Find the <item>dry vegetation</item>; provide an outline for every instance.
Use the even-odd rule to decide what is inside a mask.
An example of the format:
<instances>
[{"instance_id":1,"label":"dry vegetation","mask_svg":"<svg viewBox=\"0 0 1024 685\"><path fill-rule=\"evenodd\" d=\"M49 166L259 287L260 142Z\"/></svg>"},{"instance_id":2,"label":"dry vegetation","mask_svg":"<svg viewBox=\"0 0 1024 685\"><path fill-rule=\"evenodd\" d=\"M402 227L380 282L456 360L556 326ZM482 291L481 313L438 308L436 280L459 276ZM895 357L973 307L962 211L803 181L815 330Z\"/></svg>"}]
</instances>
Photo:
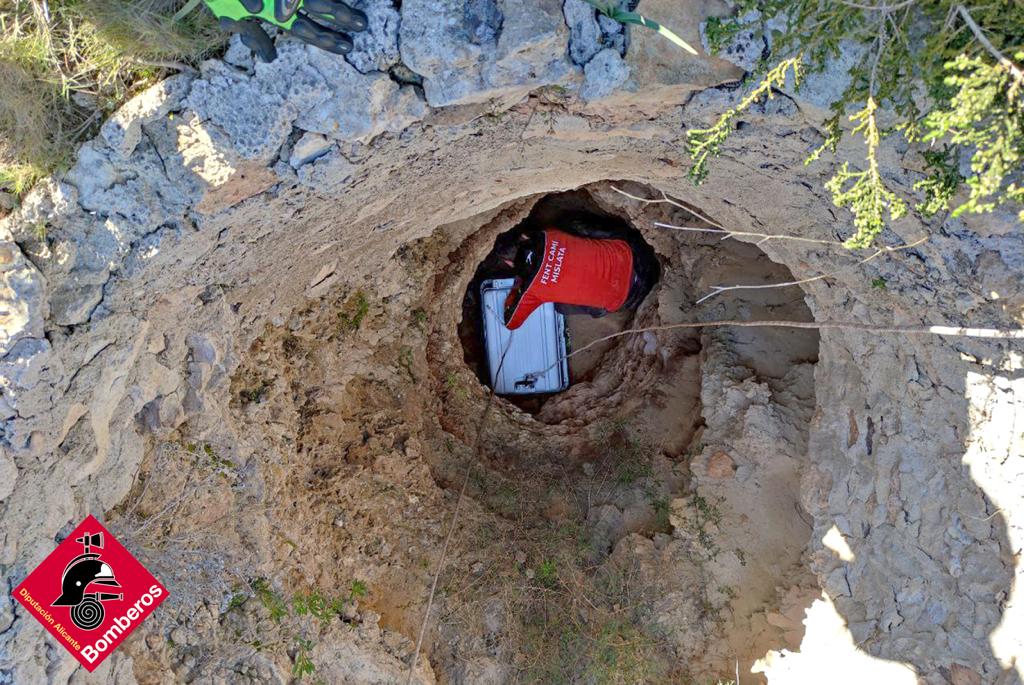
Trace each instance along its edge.
<instances>
[{"instance_id":1,"label":"dry vegetation","mask_svg":"<svg viewBox=\"0 0 1024 685\"><path fill-rule=\"evenodd\" d=\"M221 47L224 39L209 13L199 9L176 22L171 19L184 0L0 0L0 83L5 84L0 106L0 193L0 202L8 207L41 176L69 167L78 144L94 134L103 120L127 98L172 71L185 69Z\"/></svg>"}]
</instances>

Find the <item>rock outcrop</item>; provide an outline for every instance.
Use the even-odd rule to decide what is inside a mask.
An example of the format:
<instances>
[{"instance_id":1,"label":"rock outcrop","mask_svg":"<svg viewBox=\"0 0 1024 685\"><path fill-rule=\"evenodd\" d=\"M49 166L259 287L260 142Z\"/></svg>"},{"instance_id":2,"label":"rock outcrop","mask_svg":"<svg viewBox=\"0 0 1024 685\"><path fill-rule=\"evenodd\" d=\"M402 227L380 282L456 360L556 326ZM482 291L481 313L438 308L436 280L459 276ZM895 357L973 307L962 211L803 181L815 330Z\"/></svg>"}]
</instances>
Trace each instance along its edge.
<instances>
[{"instance_id":1,"label":"rock outcrop","mask_svg":"<svg viewBox=\"0 0 1024 685\"><path fill-rule=\"evenodd\" d=\"M192 568L197 577L247 549L248 581L286 569L304 583L339 582L332 573L368 574L395 596L348 616L359 631L323 630L313 652L332 664L328 679L394 678L415 636L421 593L451 505L425 463L420 435L434 424L424 334L410 315L444 272L459 267L460 244L499 215L517 213L536 196L609 179L668 193L732 229L832 240L850 235L852 217L833 208L821 186L828 169L801 162L822 139L818 109L830 89L777 98L747 113L700 188L685 179L685 126L706 125L743 94L717 85L739 77L744 68L714 57L689 58L657 43L659 37L613 27L578 3L406 0L400 6L367 0L372 30L347 60L281 38L273 64L253 64L236 51L144 92L109 120L66 176L43 183L0 226L3 316L0 469L0 562L11 589L88 513L104 516L157 565L146 534L217 530L217 541ZM812 394L786 395L786 384L807 388L809 367L773 381L736 378L705 387L706 418L723 445L693 455L697 487L737 503L743 484L761 474L777 483L800 460L802 510L780 523L788 531L811 530L807 548L785 550L827 595L863 652L906 664L925 682L1019 683L1024 662L1021 547L1024 543L1024 359L1019 345L975 339L880 335L842 329L822 331ZM831 246L765 241L759 248L799 280L830 274L787 291L821 321L1021 327L1024 234L992 220L931 219L911 213L883 236L892 245L928 238L920 246L870 261ZM134 682L171 667L177 681L211 676L199 635L222 635L270 624L257 607L236 620L227 589L197 606L167 604L168 624L155 619L96 671L93 679ZM0 681L69 682L84 676L5 592L0 598ZM166 493L143 490L159 445L180 440L219 446L232 467L206 465L209 479L164 482ZM296 379L324 365L306 329L325 340L351 336L339 375L324 374L316 388L285 383L271 367L261 379L237 377L249 357L295 365ZM224 663L256 680L287 681L295 645L279 645L271 655L245 649ZM697 45L700 20L720 7L644 2L645 10ZM175 499L210 503L177 532L172 521L149 524L121 506L129 497L152 515ZM300 470L289 421L352 438L343 456L306 443ZM887 146L881 153L894 188L909 198L919 177L912 152ZM250 398L277 384L295 408L249 423L239 392ZM682 543L628 542L652 569L671 563ZM692 604L668 602L669 629L685 642ZM750 462L759 439L786 443L778 463ZM724 295L682 313L712 319L725 312ZM430 343L456 354L453 328L431 332ZM391 542L373 532L386 522L406 524ZM791 634L793 617L782 611L765 621ZM802 574L787 601L799 607L807 584ZM823 543L835 528L851 556ZM172 597L188 597L188 583L168 583ZM199 457L178 451L174 465L195 465ZM313 554L315 540L329 540L331 553ZM664 578L666 593L682 593L678 579ZM328 412L317 398L347 398ZM744 423L734 436L724 410ZM371 326L349 325L361 308ZM424 660L419 682L434 682ZM365 658L362 671L340 663ZM281 493L304 493L290 505Z\"/></svg>"}]
</instances>

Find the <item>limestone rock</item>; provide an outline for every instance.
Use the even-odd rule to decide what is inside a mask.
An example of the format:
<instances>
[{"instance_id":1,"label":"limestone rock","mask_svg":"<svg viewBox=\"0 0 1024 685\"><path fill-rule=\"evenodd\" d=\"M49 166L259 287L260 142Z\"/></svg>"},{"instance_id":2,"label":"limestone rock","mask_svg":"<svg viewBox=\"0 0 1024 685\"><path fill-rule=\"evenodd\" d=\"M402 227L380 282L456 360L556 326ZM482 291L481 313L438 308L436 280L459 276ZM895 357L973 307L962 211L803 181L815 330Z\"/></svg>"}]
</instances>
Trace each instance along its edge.
<instances>
[{"instance_id":1,"label":"limestone rock","mask_svg":"<svg viewBox=\"0 0 1024 685\"><path fill-rule=\"evenodd\" d=\"M278 58L270 64L256 62L253 76L245 75L218 62L208 62L203 65L202 78L196 81L188 98L188 104L206 124L215 126L226 135L235 151L244 158L269 162L285 141L298 114L329 98L331 94L322 75L307 61L305 46L297 41L286 41L278 44ZM346 63L342 63L352 75L359 73Z\"/></svg>"},{"instance_id":2,"label":"limestone rock","mask_svg":"<svg viewBox=\"0 0 1024 685\"><path fill-rule=\"evenodd\" d=\"M351 182L352 176L358 167L343 156L336 148L312 162L301 167L297 171L297 176L300 183L306 187L316 192L338 192Z\"/></svg>"},{"instance_id":3,"label":"limestone rock","mask_svg":"<svg viewBox=\"0 0 1024 685\"><path fill-rule=\"evenodd\" d=\"M166 116L171 110L178 108L188 93L193 79L190 74L177 74L166 79L144 91L127 102L104 123L100 132L105 141L110 145L121 158L126 158L135 150L142 136L143 125L157 118Z\"/></svg>"},{"instance_id":4,"label":"limestone rock","mask_svg":"<svg viewBox=\"0 0 1024 685\"><path fill-rule=\"evenodd\" d=\"M823 112L829 110L832 105L839 100L852 81L849 71L858 64L868 50L867 46L853 41L845 40L840 43L838 54L827 60L823 69L813 71L805 70L798 91L793 83L791 73L787 78L787 91L794 94L802 101L816 106Z\"/></svg>"},{"instance_id":5,"label":"limestone rock","mask_svg":"<svg viewBox=\"0 0 1024 685\"><path fill-rule=\"evenodd\" d=\"M54 323L65 326L76 325L87 321L103 297L103 288L109 277L109 271L91 271L82 269L73 271L68 278L54 289L50 298L50 306Z\"/></svg>"},{"instance_id":6,"label":"limestone rock","mask_svg":"<svg viewBox=\"0 0 1024 685\"><path fill-rule=\"evenodd\" d=\"M782 30L785 26L784 18L776 17L769 22L768 29L768 35L758 35L754 28L742 29L735 34L730 41L719 49L716 56L734 64L748 73L754 71L760 61L769 53L771 44L771 30L776 28ZM742 25L755 23L762 16L758 10L752 10L739 18L738 22ZM701 44L706 52L711 53L706 31L706 21L700 27Z\"/></svg>"},{"instance_id":7,"label":"limestone rock","mask_svg":"<svg viewBox=\"0 0 1024 685\"><path fill-rule=\"evenodd\" d=\"M596 9L584 0L566 0L563 9L566 22L570 28L569 47L569 54L572 61L578 65L584 65L602 49L601 41L602 35L601 26L598 21Z\"/></svg>"},{"instance_id":8,"label":"limestone rock","mask_svg":"<svg viewBox=\"0 0 1024 685\"><path fill-rule=\"evenodd\" d=\"M17 482L18 472L17 467L12 457L5 451L0 451L0 501L4 500L13 492Z\"/></svg>"},{"instance_id":9,"label":"limestone rock","mask_svg":"<svg viewBox=\"0 0 1024 685\"><path fill-rule=\"evenodd\" d=\"M318 676L332 683L375 683L406 682L408 668L401 659L382 650L381 643L393 634L388 631L387 635L380 635L380 629L361 628L353 634L348 631L341 631L337 636L317 643L310 652L310 659L316 666ZM425 657L413 674L412 682L418 685L434 685L436 680ZM364 623L373 622L364 617ZM409 642L407 638L402 638L404 644ZM411 646L408 650L411 657Z\"/></svg>"},{"instance_id":10,"label":"limestone rock","mask_svg":"<svg viewBox=\"0 0 1024 685\"><path fill-rule=\"evenodd\" d=\"M239 34L235 33L230 36L228 46L222 61L245 70L251 72L254 66L256 58L251 50L242 43Z\"/></svg>"},{"instance_id":11,"label":"limestone rock","mask_svg":"<svg viewBox=\"0 0 1024 685\"><path fill-rule=\"evenodd\" d=\"M569 57L575 65L584 66L596 55L604 49L613 49L621 56L626 53L627 35L624 25L600 12L593 6L583 0L566 0L563 7L566 23L570 29L569 46ZM618 0L618 7L624 11L629 11L629 0Z\"/></svg>"},{"instance_id":12,"label":"limestone rock","mask_svg":"<svg viewBox=\"0 0 1024 685\"><path fill-rule=\"evenodd\" d=\"M641 98L679 98L688 92L736 80L742 76L742 69L720 58L704 54L692 56L653 31L632 27L631 40L625 59L630 71L630 78L625 88ZM727 5L719 0L705 0L693 3L670 0L643 0L636 11L656 20L673 31L689 44L699 50L701 24L709 16L722 16L728 13Z\"/></svg>"},{"instance_id":13,"label":"limestone rock","mask_svg":"<svg viewBox=\"0 0 1024 685\"><path fill-rule=\"evenodd\" d=\"M707 475L712 478L719 479L732 477L735 473L735 462L726 452L719 450L714 453L709 459L707 464L706 471Z\"/></svg>"},{"instance_id":14,"label":"limestone rock","mask_svg":"<svg viewBox=\"0 0 1024 685\"><path fill-rule=\"evenodd\" d=\"M400 86L381 73L361 74L350 67L341 57L320 51L310 57L310 62L323 74L333 96L311 107L296 118L295 125L304 130L323 134L334 140L367 140L387 131L394 132L400 131L426 115L426 107L411 86Z\"/></svg>"},{"instance_id":15,"label":"limestone rock","mask_svg":"<svg viewBox=\"0 0 1024 685\"><path fill-rule=\"evenodd\" d=\"M293 168L298 168L315 160L327 153L332 148L333 143L324 136L319 134L307 132L303 134L293 147L289 162Z\"/></svg>"},{"instance_id":16,"label":"limestone rock","mask_svg":"<svg viewBox=\"0 0 1024 685\"><path fill-rule=\"evenodd\" d=\"M626 28L624 25L602 14L598 14L598 22L602 32L602 40L604 46L614 48L622 55L626 53L628 42L628 36ZM619 4L620 8L627 10L630 4L629 0L621 0Z\"/></svg>"},{"instance_id":17,"label":"limestone rock","mask_svg":"<svg viewBox=\"0 0 1024 685\"><path fill-rule=\"evenodd\" d=\"M596 100L610 95L629 78L630 68L615 49L609 48L602 50L588 62L585 68L585 79L579 95L585 100Z\"/></svg>"},{"instance_id":18,"label":"limestone rock","mask_svg":"<svg viewBox=\"0 0 1024 685\"><path fill-rule=\"evenodd\" d=\"M408 0L403 3L400 42L402 61L415 72L424 77L424 90L429 104L434 107L479 102L494 98L512 97L543 85L566 84L574 77L572 66L565 55L568 34L560 3L556 0L540 0L530 4L500 0L473 0L468 3L457 0Z\"/></svg>"},{"instance_id":19,"label":"limestone rock","mask_svg":"<svg viewBox=\"0 0 1024 685\"><path fill-rule=\"evenodd\" d=\"M4 387L8 392L33 388L40 380L40 376L47 371L46 365L51 348L50 344L46 339L25 338L18 341L12 348L0 361L0 378Z\"/></svg>"},{"instance_id":20,"label":"limestone rock","mask_svg":"<svg viewBox=\"0 0 1024 685\"><path fill-rule=\"evenodd\" d=\"M21 338L42 338L44 320L47 314L47 308L44 290L45 282L38 269L26 259L19 246L12 241L0 241L0 356L6 355Z\"/></svg>"},{"instance_id":21,"label":"limestone rock","mask_svg":"<svg viewBox=\"0 0 1024 685\"><path fill-rule=\"evenodd\" d=\"M386 71L399 62L398 40L400 21L400 16L392 0L356 0L350 5L366 13L368 21L367 30L351 34L353 41L353 50L344 58L359 71L364 74L374 71Z\"/></svg>"},{"instance_id":22,"label":"limestone rock","mask_svg":"<svg viewBox=\"0 0 1024 685\"><path fill-rule=\"evenodd\" d=\"M424 116L426 108L412 88L399 86L381 73L361 73L343 58L292 40L282 40L278 46L278 58L270 64L256 63L253 76L242 75L217 63L204 65L203 78L195 82L188 102L202 118L224 133L233 151L247 159L269 162L283 145L294 126L339 140L366 140L386 131L398 131Z\"/></svg>"}]
</instances>

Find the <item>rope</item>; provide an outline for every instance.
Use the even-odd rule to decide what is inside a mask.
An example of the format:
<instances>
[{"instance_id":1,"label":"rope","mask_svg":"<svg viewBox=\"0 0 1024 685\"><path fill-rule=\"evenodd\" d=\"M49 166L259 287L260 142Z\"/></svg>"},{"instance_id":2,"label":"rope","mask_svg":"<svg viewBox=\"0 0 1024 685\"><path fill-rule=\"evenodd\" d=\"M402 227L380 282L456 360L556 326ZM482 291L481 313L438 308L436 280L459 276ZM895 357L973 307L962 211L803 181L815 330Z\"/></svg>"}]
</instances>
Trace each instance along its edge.
<instances>
[{"instance_id":1,"label":"rope","mask_svg":"<svg viewBox=\"0 0 1024 685\"><path fill-rule=\"evenodd\" d=\"M481 416L473 446L472 455L467 464L462 483L442 549L436 570L431 583L427 604L407 676L406 685L412 685L419 654L421 650L440 576L444 567L448 551L456 526L460 510L470 478L473 466L478 456L485 425L492 406L495 393L496 380L494 380L484 409ZM494 374L495 379L499 375L512 341L512 336L510 336L500 359L497 369Z\"/></svg>"},{"instance_id":2,"label":"rope","mask_svg":"<svg viewBox=\"0 0 1024 685\"><path fill-rule=\"evenodd\" d=\"M810 322L775 320L745 321L730 320L716 320L705 322L689 322L658 325L627 329L598 338L560 358L551 365L535 374L542 375L559 364L597 344L626 335L678 329L692 329L722 326L745 327L779 327L809 329L839 329L878 333L891 333L937 335L990 339L1024 340L1024 329L1006 329L944 326L940 325L910 326L877 325L838 321L816 321Z\"/></svg>"}]
</instances>

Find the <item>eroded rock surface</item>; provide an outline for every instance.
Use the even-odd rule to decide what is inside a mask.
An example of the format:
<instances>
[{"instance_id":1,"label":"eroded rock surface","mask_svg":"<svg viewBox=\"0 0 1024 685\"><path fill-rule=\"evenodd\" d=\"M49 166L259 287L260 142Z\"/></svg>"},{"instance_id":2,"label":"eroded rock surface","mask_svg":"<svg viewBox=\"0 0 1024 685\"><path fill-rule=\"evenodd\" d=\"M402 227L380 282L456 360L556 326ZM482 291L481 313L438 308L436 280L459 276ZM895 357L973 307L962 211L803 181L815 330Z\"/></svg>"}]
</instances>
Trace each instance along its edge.
<instances>
[{"instance_id":1,"label":"eroded rock surface","mask_svg":"<svg viewBox=\"0 0 1024 685\"><path fill-rule=\"evenodd\" d=\"M407 667L448 514L487 394L459 364L456 318L471 262L489 249L483 226L512 226L538 196L611 179L640 193L666 192L723 225L747 231L841 240L852 231L851 217L834 209L820 186L828 168L801 164L822 138L814 108L782 95L750 111L699 189L685 180L684 127L707 124L742 94L713 86L738 77L743 68L715 58L686 59L633 29L625 56L601 19L601 47L581 68L568 37L597 41L592 23L559 4L404 0L400 9L399 56L412 75L397 83L392 4L374 4L372 42L347 61L280 39L278 62L254 65L238 53L150 90L109 121L65 178L45 183L0 225L4 309L0 561L13 588L87 512L102 517L168 586L172 599L91 677L122 682L232 678L285 682L305 649L328 680L392 679ZM973 339L868 334L850 328L822 332L817 359L797 359L780 373L770 337L723 331L704 337L703 370L670 333L621 343L616 370L548 408L548 425L505 406L487 446L488 470L516 486L515 467L543 475L545 484L600 482L592 459L569 448L580 430L597 440L597 420L638 408L683 444L650 458L658 489L623 488L583 519L607 572L634 559L653 613L680 657L728 658L696 643L729 646L728 629L791 659L801 647L801 610L832 605L858 652L906 664L925 682L1018 682L1024 652L1019 549L1024 542L1022 351L1017 345ZM940 323L1019 327L1024 246L1020 231L983 222L905 217L884 237L892 244L930 237L920 247L864 263L837 247L767 241L759 249L796 279L832 276L775 292L780 301L750 303L724 294L696 307L701 287L745 280L749 264L722 261L712 282L689 282L688 251L650 225L658 210L618 199L666 258L663 297L638 315L646 323L754 315L798 302L817 320L905 324ZM541 559L503 545L496 533L512 531L514 495L474 486L466 510L466 531L448 560L462 584L445 586L442 619L418 665L419 682L511 679L510 618L499 605L460 615L459 591L493 580L492 560L519 585L534 583ZM85 675L5 593L0 598L0 669L11 682L69 682ZM318 589L350 600L324 625L293 615L274 621L271 596ZM680 407L684 397L656 384L665 370L702 382L706 442L693 442L694 404L683 422L658 406ZM697 45L700 19L715 8L658 3L640 7ZM576 490L529 491L544 522L572 520ZM909 152L882 150L895 189L909 197L920 175ZM694 494L720 504L723 523L693 531ZM603 78L590 103L576 97L589 69ZM762 505L780 501L794 506L750 525ZM563 450L546 456L525 448L544 435ZM348 596L356 578L369 586L367 597ZM701 531L726 552L710 558ZM757 591L731 596L732 582ZM709 591L694 601L692 582ZM692 482L672 472L692 467Z\"/></svg>"}]
</instances>

